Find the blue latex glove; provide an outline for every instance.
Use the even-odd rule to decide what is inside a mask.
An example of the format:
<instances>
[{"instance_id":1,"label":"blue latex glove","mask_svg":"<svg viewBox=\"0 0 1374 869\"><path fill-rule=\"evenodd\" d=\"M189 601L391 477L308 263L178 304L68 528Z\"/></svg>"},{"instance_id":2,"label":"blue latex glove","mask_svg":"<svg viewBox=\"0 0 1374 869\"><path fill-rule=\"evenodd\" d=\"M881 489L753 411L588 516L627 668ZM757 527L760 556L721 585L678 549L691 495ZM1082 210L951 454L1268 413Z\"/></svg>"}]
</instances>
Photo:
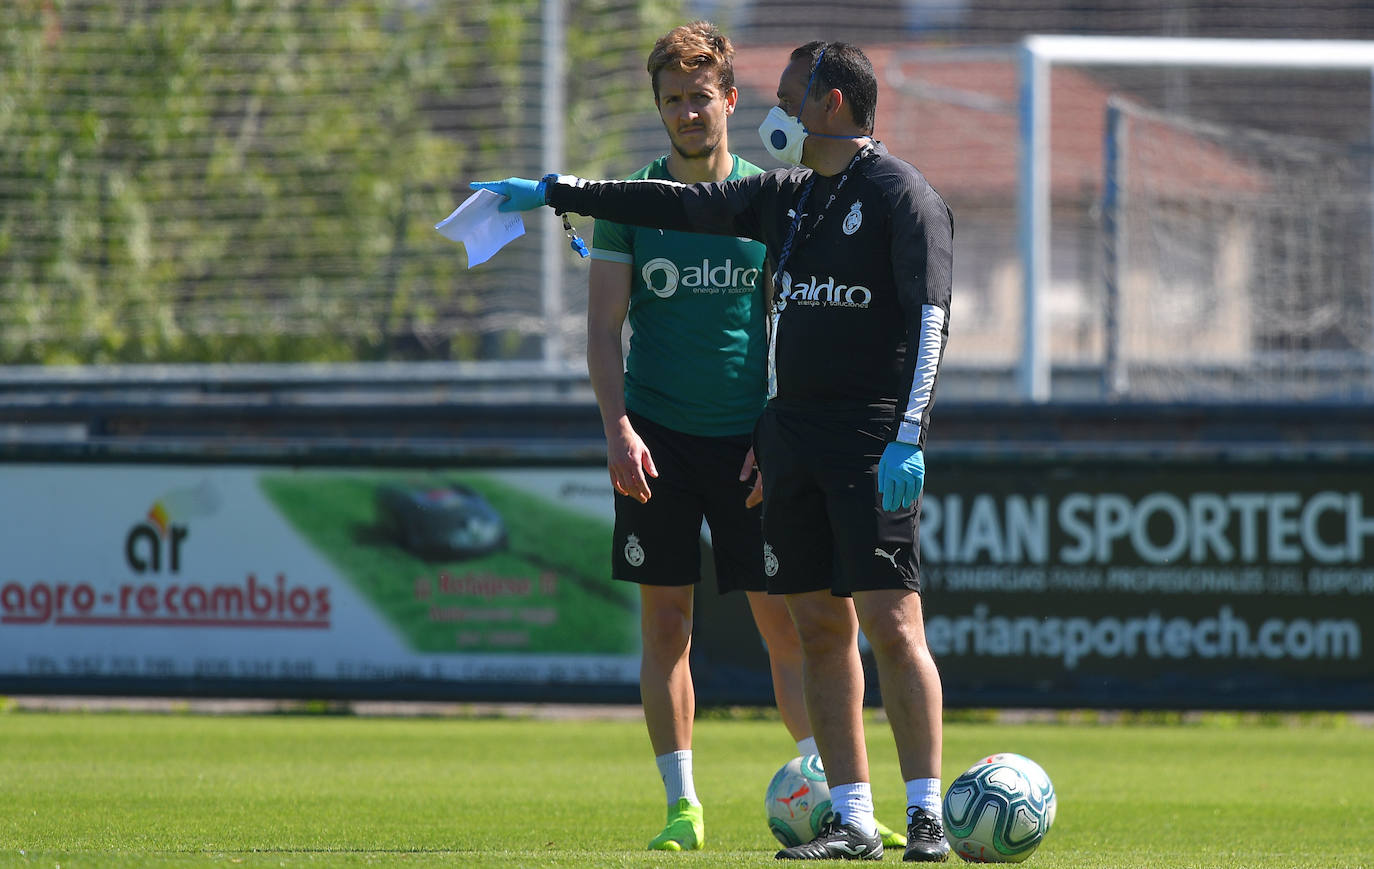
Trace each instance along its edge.
<instances>
[{"instance_id":1,"label":"blue latex glove","mask_svg":"<svg viewBox=\"0 0 1374 869\"><path fill-rule=\"evenodd\" d=\"M536 180L512 177L500 181L482 182L471 182L470 187L475 190L485 189L506 197L506 200L499 205L499 212L527 211L546 205L545 194L546 179Z\"/></svg>"},{"instance_id":2,"label":"blue latex glove","mask_svg":"<svg viewBox=\"0 0 1374 869\"><path fill-rule=\"evenodd\" d=\"M878 486L883 498L883 510L890 511L907 508L916 502L922 490L925 471L923 453L920 447L906 443L894 441L887 444L878 464Z\"/></svg>"}]
</instances>

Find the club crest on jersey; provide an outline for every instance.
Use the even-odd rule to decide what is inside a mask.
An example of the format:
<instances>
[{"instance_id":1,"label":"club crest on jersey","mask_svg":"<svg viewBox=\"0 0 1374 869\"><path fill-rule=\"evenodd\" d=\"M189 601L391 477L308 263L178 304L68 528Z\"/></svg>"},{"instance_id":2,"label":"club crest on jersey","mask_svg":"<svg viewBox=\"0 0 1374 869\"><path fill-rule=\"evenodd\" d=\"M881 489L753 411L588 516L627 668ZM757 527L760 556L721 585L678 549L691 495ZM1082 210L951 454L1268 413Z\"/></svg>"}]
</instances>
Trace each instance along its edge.
<instances>
[{"instance_id":1,"label":"club crest on jersey","mask_svg":"<svg viewBox=\"0 0 1374 869\"><path fill-rule=\"evenodd\" d=\"M842 230L846 236L852 235L860 228L863 218L861 211L862 202L856 200L851 206L849 211L844 219L842 226Z\"/></svg>"}]
</instances>

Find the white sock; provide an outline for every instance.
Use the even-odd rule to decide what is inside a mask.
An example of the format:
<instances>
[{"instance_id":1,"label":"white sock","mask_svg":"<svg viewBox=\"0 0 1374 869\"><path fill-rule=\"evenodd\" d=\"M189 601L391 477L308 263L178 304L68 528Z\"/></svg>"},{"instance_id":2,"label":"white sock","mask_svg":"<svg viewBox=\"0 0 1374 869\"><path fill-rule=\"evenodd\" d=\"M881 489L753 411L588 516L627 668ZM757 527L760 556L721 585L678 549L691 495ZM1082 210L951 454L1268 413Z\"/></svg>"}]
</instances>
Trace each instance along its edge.
<instances>
[{"instance_id":1,"label":"white sock","mask_svg":"<svg viewBox=\"0 0 1374 869\"><path fill-rule=\"evenodd\" d=\"M941 780L937 778L919 778L905 782L908 807L919 806L937 818L942 818Z\"/></svg>"},{"instance_id":2,"label":"white sock","mask_svg":"<svg viewBox=\"0 0 1374 869\"><path fill-rule=\"evenodd\" d=\"M691 805L700 805L694 786L693 769L693 754L691 748L657 756L655 760L665 787L667 802L670 807L675 806L680 798L686 798Z\"/></svg>"},{"instance_id":3,"label":"white sock","mask_svg":"<svg viewBox=\"0 0 1374 869\"><path fill-rule=\"evenodd\" d=\"M814 736L810 736L796 742L796 747L799 755L803 756L814 755L818 755L819 753Z\"/></svg>"},{"instance_id":4,"label":"white sock","mask_svg":"<svg viewBox=\"0 0 1374 869\"><path fill-rule=\"evenodd\" d=\"M830 790L832 810L840 817L841 823L856 827L867 836L874 836L877 830L873 806L871 787L867 781L840 785L831 785Z\"/></svg>"}]
</instances>

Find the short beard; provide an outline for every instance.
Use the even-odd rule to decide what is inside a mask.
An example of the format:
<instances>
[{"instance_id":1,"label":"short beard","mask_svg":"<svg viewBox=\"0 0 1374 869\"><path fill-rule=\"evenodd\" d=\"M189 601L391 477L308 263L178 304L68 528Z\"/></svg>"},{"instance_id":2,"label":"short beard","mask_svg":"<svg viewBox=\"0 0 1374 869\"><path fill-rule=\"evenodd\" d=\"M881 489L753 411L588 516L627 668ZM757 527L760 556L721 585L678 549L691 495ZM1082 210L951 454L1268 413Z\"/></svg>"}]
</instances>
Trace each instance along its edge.
<instances>
[{"instance_id":1,"label":"short beard","mask_svg":"<svg viewBox=\"0 0 1374 869\"><path fill-rule=\"evenodd\" d=\"M672 145L673 149L682 157L689 160L696 159L701 159L710 157L720 145L719 141L703 145L699 150L694 153L690 153L686 151L673 140Z\"/></svg>"}]
</instances>

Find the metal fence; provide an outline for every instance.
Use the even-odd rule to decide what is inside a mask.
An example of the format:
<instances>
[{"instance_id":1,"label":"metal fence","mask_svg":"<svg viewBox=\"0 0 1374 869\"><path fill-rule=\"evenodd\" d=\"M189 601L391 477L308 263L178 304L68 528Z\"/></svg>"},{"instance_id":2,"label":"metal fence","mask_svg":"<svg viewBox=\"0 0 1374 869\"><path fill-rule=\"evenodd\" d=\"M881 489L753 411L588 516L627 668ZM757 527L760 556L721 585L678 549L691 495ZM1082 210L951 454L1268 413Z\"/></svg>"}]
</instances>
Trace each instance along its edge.
<instances>
[{"instance_id":1,"label":"metal fence","mask_svg":"<svg viewBox=\"0 0 1374 869\"><path fill-rule=\"evenodd\" d=\"M954 208L958 244L952 332L941 394L969 400L1020 400L1029 312L1018 232L1023 145L1017 46L1032 31L1158 36L1353 38L1374 36L1374 12L1355 2L1324 3L1319 13L1245 0L1166 10L1143 0L1092 4L1006 0L713 0L279 0L210 5L102 0L18 0L0 14L0 365L59 365L521 363L574 379L584 371L585 264L569 254L550 214L529 217L529 234L488 264L467 270L463 251L432 229L466 194L468 180L561 171L599 178L627 174L663 152L665 144L642 65L654 38L675 24L703 15L720 22L736 43L740 101L733 125L732 149L761 166L773 165L752 130L769 106L787 51L810 38L847 39L868 50L881 79L877 136L924 171ZM1053 76L1048 280L1033 297L1046 321L1044 355L1053 400L1363 400L1363 386L1332 393L1294 392L1279 370L1237 392L1217 378L1169 379L1175 389L1152 395L1140 378L1124 389L1110 368L1131 303L1112 307L1107 270L1105 133L1108 101L1119 96L1177 119L1181 130L1208 124L1302 136L1347 149L1369 139L1370 94L1367 74L1276 75L1241 69L1204 72L1143 66L1126 69L1065 68ZM1231 251L1280 279L1302 263L1356 263L1334 274L1345 310L1368 309L1368 281L1347 281L1371 255L1366 233L1323 235L1321 251L1293 246ZM1295 348L1320 379L1332 349L1316 339ZM1338 348L1356 368L1374 369L1363 346ZM1230 141L1207 142L1222 163L1240 164ZM1152 256L1167 277L1178 249L1167 245ZM1256 343L1235 357L1243 367L1266 348Z\"/></svg>"}]
</instances>

